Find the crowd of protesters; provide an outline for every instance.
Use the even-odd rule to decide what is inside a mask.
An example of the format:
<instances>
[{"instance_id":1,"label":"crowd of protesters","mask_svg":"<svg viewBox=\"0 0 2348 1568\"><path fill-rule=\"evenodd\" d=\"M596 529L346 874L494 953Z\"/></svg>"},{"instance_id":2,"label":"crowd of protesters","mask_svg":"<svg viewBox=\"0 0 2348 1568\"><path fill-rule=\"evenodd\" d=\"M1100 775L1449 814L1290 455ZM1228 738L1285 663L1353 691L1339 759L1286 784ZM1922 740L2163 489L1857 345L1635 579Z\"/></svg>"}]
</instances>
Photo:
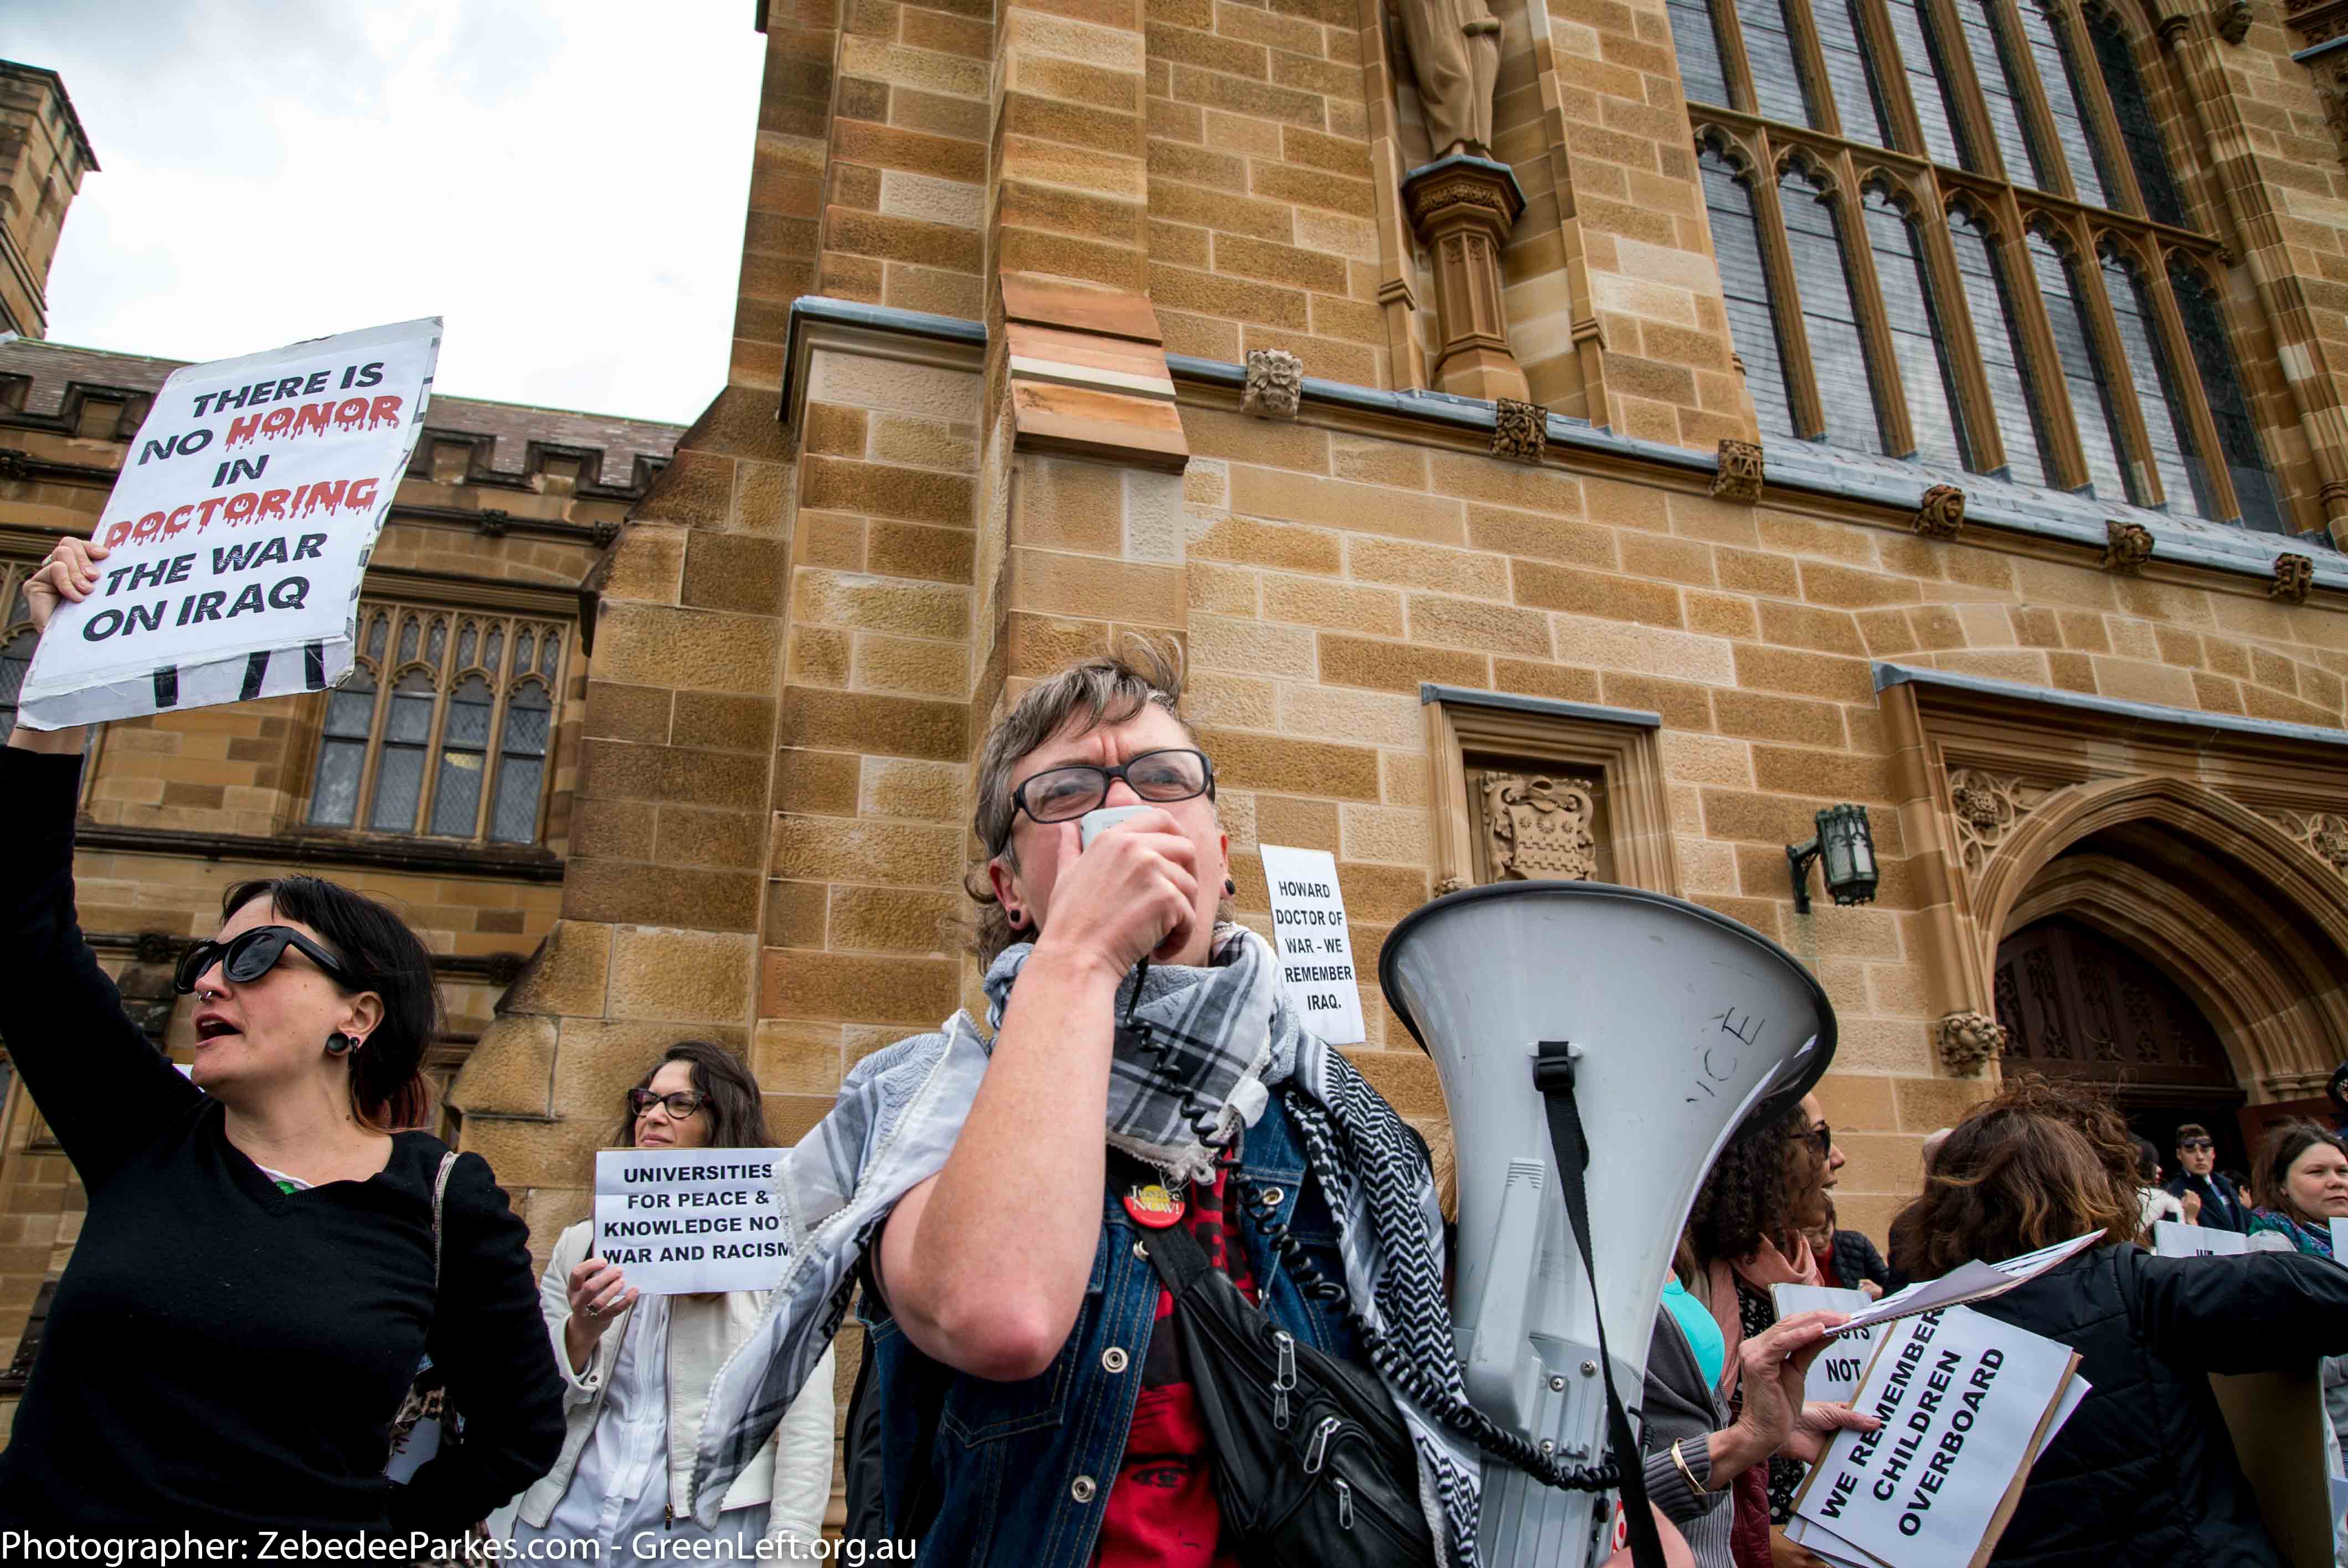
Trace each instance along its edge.
<instances>
[{"instance_id":1,"label":"crowd of protesters","mask_svg":"<svg viewBox=\"0 0 2348 1568\"><path fill-rule=\"evenodd\" d=\"M1292 1010L1264 939L1230 917L1231 859L1210 762L1181 712L1179 663L1148 644L1084 661L1027 690L983 743L973 782L984 1011L868 1057L816 1135L835 1218L809 1232L811 1294L644 1295L572 1225L534 1285L525 1228L484 1162L419 1132L437 998L426 948L390 909L327 881L292 876L237 884L175 978L195 999L193 1065L177 1071L133 1027L75 923L72 858L83 737L19 728L0 753L0 804L15 835L0 874L0 1033L89 1196L0 1470L0 1527L64 1536L424 1535L595 1544L606 1554L787 1559L819 1548L834 1471L833 1332L854 1297L865 1351L847 1423L850 1539L911 1541L938 1563L1077 1568L1476 1563L1478 1469L1496 1457L1563 1485L1571 1468L1496 1429L1467 1402L1455 1352L1444 1198L1424 1139ZM1929 1142L1921 1194L1891 1223L1888 1255L1836 1220L1842 1153L1817 1097L1730 1140L1698 1190L1652 1324L1635 1461L1672 1563L1765 1568L1807 1556L1783 1538L1796 1486L1838 1430L1872 1430L1873 1416L1804 1398L1806 1372L1843 1313L1777 1314L1775 1286L1821 1284L1867 1295L2094 1232L2100 1243L1978 1310L2075 1348L2092 1392L2036 1460L1993 1560L2015 1563L2280 1565L2206 1377L2322 1363L2333 1471L2348 1420L2348 1285L2329 1227L2348 1214L2348 1148L2330 1127L2290 1122L2266 1133L2243 1186L2216 1170L2217 1141L2198 1122L2177 1130L2174 1173L2092 1092L2020 1078ZM681 1040L642 1066L607 1145L616 1149L769 1147L758 1084L733 1051ZM95 587L102 547L67 540L26 588L35 624ZM2240 1233L2257 1245L2240 1256L2160 1257L2142 1245L2161 1219ZM442 1430L438 1450L395 1484L385 1460L428 1385ZM719 1385L742 1362L778 1370L746 1401ZM1093 839L1079 824L1103 806L1132 808Z\"/></svg>"}]
</instances>

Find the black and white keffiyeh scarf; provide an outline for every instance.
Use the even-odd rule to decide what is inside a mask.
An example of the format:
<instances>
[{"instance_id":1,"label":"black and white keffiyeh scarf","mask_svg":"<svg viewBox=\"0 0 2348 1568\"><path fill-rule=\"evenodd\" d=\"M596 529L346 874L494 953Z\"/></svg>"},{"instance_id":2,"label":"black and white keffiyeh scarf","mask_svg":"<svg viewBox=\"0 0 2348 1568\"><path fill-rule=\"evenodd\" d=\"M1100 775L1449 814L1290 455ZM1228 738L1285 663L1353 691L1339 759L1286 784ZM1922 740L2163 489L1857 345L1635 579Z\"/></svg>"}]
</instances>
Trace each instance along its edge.
<instances>
[{"instance_id":1,"label":"black and white keffiyeh scarf","mask_svg":"<svg viewBox=\"0 0 2348 1568\"><path fill-rule=\"evenodd\" d=\"M1221 925L1208 968L1152 967L1120 989L1107 1115L1107 1142L1181 1182L1211 1181L1216 1148L1261 1117L1272 1093L1281 1093L1339 1230L1348 1308L1415 1441L1423 1509L1455 1564L1478 1568L1479 1458L1454 1429L1468 1410L1442 1278L1443 1225L1422 1143L1342 1054L1304 1029L1276 982L1276 958L1266 940L1244 926ZM791 1254L760 1324L719 1372L701 1435L692 1494L697 1517L713 1526L726 1488L769 1437L839 1327L853 1290L858 1263L898 1199L944 1164L983 1073L989 1044L965 1011L935 1033L909 1039L867 1058L850 1072L834 1110L788 1156L776 1181ZM996 1027L1032 945L1006 948L985 976L990 1028Z\"/></svg>"}]
</instances>

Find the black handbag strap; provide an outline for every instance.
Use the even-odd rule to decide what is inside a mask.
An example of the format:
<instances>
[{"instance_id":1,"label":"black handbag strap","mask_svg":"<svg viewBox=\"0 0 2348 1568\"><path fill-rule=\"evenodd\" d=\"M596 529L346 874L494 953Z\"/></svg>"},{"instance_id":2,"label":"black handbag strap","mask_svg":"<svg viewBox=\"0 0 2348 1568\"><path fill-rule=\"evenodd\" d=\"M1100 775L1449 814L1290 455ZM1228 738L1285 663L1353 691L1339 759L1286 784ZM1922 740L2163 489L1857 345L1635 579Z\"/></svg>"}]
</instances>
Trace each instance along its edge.
<instances>
[{"instance_id":1,"label":"black handbag strap","mask_svg":"<svg viewBox=\"0 0 2348 1568\"><path fill-rule=\"evenodd\" d=\"M1591 1294L1606 1402L1609 1440L1619 1478L1634 1568L1664 1568L1663 1550L1647 1498L1642 1458L1614 1380L1602 1312L1599 1308L1590 1239L1590 1212L1586 1184L1589 1147L1576 1101L1570 1048L1565 1041L1540 1041L1533 1071L1535 1086L1544 1097L1550 1136L1570 1224Z\"/></svg>"},{"instance_id":2,"label":"black handbag strap","mask_svg":"<svg viewBox=\"0 0 2348 1568\"><path fill-rule=\"evenodd\" d=\"M1183 1224L1178 1223L1166 1228L1150 1231L1144 1240L1145 1250L1166 1288L1179 1301L1189 1285L1212 1269L1203 1249Z\"/></svg>"}]
</instances>

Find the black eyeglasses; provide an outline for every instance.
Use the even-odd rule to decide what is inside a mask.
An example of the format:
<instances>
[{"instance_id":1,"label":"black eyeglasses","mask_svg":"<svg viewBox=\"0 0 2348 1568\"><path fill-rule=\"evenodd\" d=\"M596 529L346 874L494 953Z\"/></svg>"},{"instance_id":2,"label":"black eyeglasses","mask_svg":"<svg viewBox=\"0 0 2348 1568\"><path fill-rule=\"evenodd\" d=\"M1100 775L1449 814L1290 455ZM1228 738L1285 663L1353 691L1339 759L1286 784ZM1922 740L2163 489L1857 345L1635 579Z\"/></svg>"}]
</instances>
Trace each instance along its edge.
<instances>
[{"instance_id":1,"label":"black eyeglasses","mask_svg":"<svg viewBox=\"0 0 2348 1568\"><path fill-rule=\"evenodd\" d=\"M680 1122L693 1116L706 1102L706 1097L695 1092L680 1091L663 1096L643 1087L629 1091L627 1102L633 1114L640 1117L647 1113L654 1104L664 1105L671 1120Z\"/></svg>"},{"instance_id":2,"label":"black eyeglasses","mask_svg":"<svg viewBox=\"0 0 2348 1568\"><path fill-rule=\"evenodd\" d=\"M1805 1135L1816 1147L1818 1156L1823 1160L1830 1160L1833 1147L1833 1136L1830 1125L1822 1122Z\"/></svg>"},{"instance_id":3,"label":"black eyeglasses","mask_svg":"<svg viewBox=\"0 0 2348 1568\"><path fill-rule=\"evenodd\" d=\"M2205 1138L2182 1141L2178 1146L2181 1152L2202 1152L2214 1150L2214 1141Z\"/></svg>"},{"instance_id":4,"label":"black eyeglasses","mask_svg":"<svg viewBox=\"0 0 2348 1568\"><path fill-rule=\"evenodd\" d=\"M1214 798L1212 764L1202 752L1193 749L1164 749L1139 753L1116 768L1079 764L1045 770L1025 780L1014 792L1014 804L1034 821L1048 824L1076 819L1101 806L1113 781L1122 779L1141 801L1166 804L1203 794Z\"/></svg>"},{"instance_id":5,"label":"black eyeglasses","mask_svg":"<svg viewBox=\"0 0 2348 1568\"><path fill-rule=\"evenodd\" d=\"M240 984L252 984L269 973L290 946L306 956L324 974L347 991L366 989L360 979L336 957L316 942L288 927L273 925L252 928L223 943L209 939L195 942L179 961L174 979L175 990L183 995L194 991L201 978L217 962L229 980Z\"/></svg>"}]
</instances>

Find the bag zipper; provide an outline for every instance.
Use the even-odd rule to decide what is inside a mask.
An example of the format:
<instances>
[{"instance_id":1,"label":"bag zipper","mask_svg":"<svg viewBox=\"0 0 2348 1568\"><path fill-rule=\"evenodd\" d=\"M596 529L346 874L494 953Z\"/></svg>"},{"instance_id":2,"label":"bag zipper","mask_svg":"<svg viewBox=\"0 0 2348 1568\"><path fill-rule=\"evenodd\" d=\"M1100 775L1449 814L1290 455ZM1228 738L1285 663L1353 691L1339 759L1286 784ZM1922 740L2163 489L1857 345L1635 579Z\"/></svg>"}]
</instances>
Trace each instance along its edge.
<instances>
[{"instance_id":1,"label":"bag zipper","mask_svg":"<svg viewBox=\"0 0 2348 1568\"><path fill-rule=\"evenodd\" d=\"M1271 1386L1274 1393L1273 1417L1275 1428L1283 1431L1291 1425L1289 1394L1298 1385L1293 1337L1284 1330L1275 1330L1273 1335L1277 1354L1277 1362Z\"/></svg>"},{"instance_id":2,"label":"bag zipper","mask_svg":"<svg viewBox=\"0 0 2348 1568\"><path fill-rule=\"evenodd\" d=\"M1353 1513L1352 1489L1349 1483L1341 1478L1333 1478L1333 1484L1337 1495L1338 1519L1340 1527L1349 1532L1353 1529Z\"/></svg>"},{"instance_id":3,"label":"bag zipper","mask_svg":"<svg viewBox=\"0 0 2348 1568\"><path fill-rule=\"evenodd\" d=\"M1344 1425L1340 1418L1332 1415L1323 1419L1310 1442L1303 1468L1306 1474L1317 1473L1324 1462L1330 1439Z\"/></svg>"}]
</instances>

